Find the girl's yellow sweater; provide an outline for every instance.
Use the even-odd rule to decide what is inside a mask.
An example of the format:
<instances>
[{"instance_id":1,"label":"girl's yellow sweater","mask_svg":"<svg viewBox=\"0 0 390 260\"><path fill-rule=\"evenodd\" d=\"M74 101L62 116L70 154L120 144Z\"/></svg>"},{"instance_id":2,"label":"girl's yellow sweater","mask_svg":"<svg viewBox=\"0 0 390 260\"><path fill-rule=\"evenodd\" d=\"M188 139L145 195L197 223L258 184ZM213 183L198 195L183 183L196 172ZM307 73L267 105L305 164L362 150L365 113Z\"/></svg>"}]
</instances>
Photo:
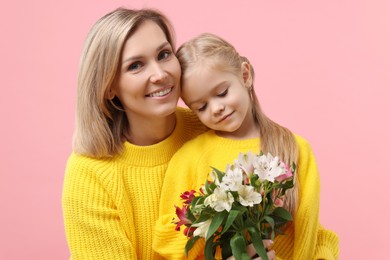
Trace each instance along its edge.
<instances>
[{"instance_id":1,"label":"girl's yellow sweater","mask_svg":"<svg viewBox=\"0 0 390 260\"><path fill-rule=\"evenodd\" d=\"M162 259L152 249L152 237L154 225L158 215L160 193L168 163L175 152L188 140L205 131L204 127L193 113L186 109L178 108L176 126L174 131L168 138L157 144L149 146L136 146L129 143L124 143L124 152L112 158L106 159L96 159L72 153L68 161L64 183L62 201L66 235L72 259L91 259L96 260L105 259L109 260L120 259Z\"/></svg>"},{"instance_id":2,"label":"girl's yellow sweater","mask_svg":"<svg viewBox=\"0 0 390 260\"><path fill-rule=\"evenodd\" d=\"M169 165L161 194L160 215L155 228L153 249L168 259L184 259L184 249L187 239L182 233L174 230L175 226L171 220L176 217L174 205L181 206L180 193L192 189L197 190L205 183L212 166L224 171L227 163L232 164L240 152L244 153L250 151L258 154L260 144L258 138L243 140L235 140L223 138L216 135L214 131L208 131L185 144L173 157ZM338 236L333 232L324 228L319 224L320 180L314 156L308 142L297 135L296 139L299 149L299 156L297 173L299 178L299 205L292 225L287 228L285 235L280 235L275 238L273 246L278 259L295 259L300 260L323 259L338 259ZM199 240L190 252L189 258L194 258L202 255L204 241Z\"/></svg>"}]
</instances>

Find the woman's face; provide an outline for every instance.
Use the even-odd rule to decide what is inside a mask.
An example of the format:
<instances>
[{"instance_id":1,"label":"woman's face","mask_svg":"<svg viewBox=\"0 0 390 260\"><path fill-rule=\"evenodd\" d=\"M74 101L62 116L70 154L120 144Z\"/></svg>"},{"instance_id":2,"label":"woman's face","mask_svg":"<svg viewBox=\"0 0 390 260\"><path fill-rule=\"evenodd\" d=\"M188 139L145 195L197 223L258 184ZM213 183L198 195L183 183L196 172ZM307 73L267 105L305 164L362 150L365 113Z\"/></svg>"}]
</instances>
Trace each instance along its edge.
<instances>
[{"instance_id":1,"label":"woman's face","mask_svg":"<svg viewBox=\"0 0 390 260\"><path fill-rule=\"evenodd\" d=\"M175 112L180 92L180 78L181 72L180 65L164 33L158 25L151 21L145 21L129 38L125 43L121 59L119 78L113 89L114 93L118 97L122 104L130 121L135 124L140 120L161 118L166 117Z\"/></svg>"}]
</instances>

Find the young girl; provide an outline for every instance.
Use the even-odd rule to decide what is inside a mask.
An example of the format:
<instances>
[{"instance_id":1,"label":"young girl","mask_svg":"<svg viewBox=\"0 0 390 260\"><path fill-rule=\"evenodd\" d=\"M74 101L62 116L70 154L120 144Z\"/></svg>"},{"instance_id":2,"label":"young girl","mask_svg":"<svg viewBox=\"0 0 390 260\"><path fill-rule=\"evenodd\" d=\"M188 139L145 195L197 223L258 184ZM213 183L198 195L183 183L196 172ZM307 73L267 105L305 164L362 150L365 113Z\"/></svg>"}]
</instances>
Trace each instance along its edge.
<instances>
[{"instance_id":1,"label":"young girl","mask_svg":"<svg viewBox=\"0 0 390 260\"><path fill-rule=\"evenodd\" d=\"M294 189L290 189L286 196L285 207L293 214L293 223L287 226L285 234L276 237L272 247L278 259L338 259L338 239L336 234L321 227L319 223L319 176L314 156L307 141L269 119L261 110L253 87L254 73L252 67L247 59L239 55L232 45L215 35L203 34L184 44L179 48L177 55L182 67L182 98L189 107L210 130L185 144L174 156L169 165L162 190L159 219L156 224L153 249L169 259L179 259L183 257L185 244L187 239L182 232L175 231L172 222L174 215L174 205L181 205L180 194L184 191L193 189L197 191L206 180L212 166L218 169L224 169L236 159L239 153L264 151L278 157L289 164L296 163L297 169L294 179ZM189 252L189 258L195 258L203 253L203 243L197 243Z\"/></svg>"},{"instance_id":2,"label":"young girl","mask_svg":"<svg viewBox=\"0 0 390 260\"><path fill-rule=\"evenodd\" d=\"M63 190L63 208L66 236L72 259L163 259L151 250L153 228L158 215L160 193L168 163L175 152L188 140L205 131L205 127L189 109L177 108L177 102L180 95L180 65L174 53L175 49L171 25L164 15L154 10L132 10L120 8L99 19L91 30L85 43L80 63L77 99L77 118L73 152L68 161Z\"/></svg>"}]
</instances>

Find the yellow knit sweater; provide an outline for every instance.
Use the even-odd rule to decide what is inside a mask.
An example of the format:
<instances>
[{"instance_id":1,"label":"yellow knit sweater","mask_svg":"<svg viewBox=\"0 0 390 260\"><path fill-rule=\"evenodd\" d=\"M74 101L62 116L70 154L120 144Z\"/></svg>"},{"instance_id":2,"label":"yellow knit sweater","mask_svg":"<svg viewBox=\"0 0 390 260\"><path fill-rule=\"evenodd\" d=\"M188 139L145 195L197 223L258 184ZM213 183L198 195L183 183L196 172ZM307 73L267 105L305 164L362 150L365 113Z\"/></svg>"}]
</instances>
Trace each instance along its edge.
<instances>
[{"instance_id":1,"label":"yellow knit sweater","mask_svg":"<svg viewBox=\"0 0 390 260\"><path fill-rule=\"evenodd\" d=\"M215 135L214 131L209 131L186 143L173 157L169 165L161 194L160 215L155 228L153 249L168 259L184 259L184 248L187 240L183 233L174 230L175 225L171 223L175 215L174 205L181 206L180 193L190 189L198 190L207 178L211 166L224 171L227 163L232 163L237 158L239 153L251 151L255 153L259 153L259 139L237 140L226 139ZM299 205L292 225L289 225L285 235L280 235L275 238L273 247L279 259L295 259L300 260L323 259L338 259L338 237L334 232L325 229L318 223L319 213L319 199L320 185L318 172L314 156L307 141L296 135L299 150L298 172L299 182ZM190 252L189 258L203 254L202 242L196 244Z\"/></svg>"},{"instance_id":2,"label":"yellow knit sweater","mask_svg":"<svg viewBox=\"0 0 390 260\"><path fill-rule=\"evenodd\" d=\"M71 259L115 260L120 259L160 259L160 257L152 251L152 237L154 225L158 215L159 199L165 173L169 161L175 152L188 140L205 131L204 127L192 112L186 109L178 108L176 127L170 137L157 144L149 146L136 146L126 142L124 146L124 153L109 159L96 159L72 153L68 161L64 183L62 201L66 235L71 254Z\"/></svg>"}]
</instances>

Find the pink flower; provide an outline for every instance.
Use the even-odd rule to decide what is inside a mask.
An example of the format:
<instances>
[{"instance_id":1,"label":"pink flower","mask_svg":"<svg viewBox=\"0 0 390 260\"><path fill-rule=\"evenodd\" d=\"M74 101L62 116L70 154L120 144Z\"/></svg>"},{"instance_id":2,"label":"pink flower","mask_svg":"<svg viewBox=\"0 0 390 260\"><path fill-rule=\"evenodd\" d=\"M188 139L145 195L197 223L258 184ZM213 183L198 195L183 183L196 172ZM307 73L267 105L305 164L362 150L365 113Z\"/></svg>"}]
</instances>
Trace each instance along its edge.
<instances>
[{"instance_id":1,"label":"pink flower","mask_svg":"<svg viewBox=\"0 0 390 260\"><path fill-rule=\"evenodd\" d=\"M277 197L274 203L276 207L283 207L284 203L284 201L282 199L278 198Z\"/></svg>"},{"instance_id":2,"label":"pink flower","mask_svg":"<svg viewBox=\"0 0 390 260\"><path fill-rule=\"evenodd\" d=\"M274 179L277 180L275 181L281 182L293 176L292 172L289 166L287 165L285 165L286 169L286 172L284 174L280 175Z\"/></svg>"},{"instance_id":3,"label":"pink flower","mask_svg":"<svg viewBox=\"0 0 390 260\"><path fill-rule=\"evenodd\" d=\"M184 201L185 199L184 203L186 204L190 204L194 197L195 197L194 193L195 195L195 190L190 190L192 191L187 191L181 194L180 196Z\"/></svg>"},{"instance_id":4,"label":"pink flower","mask_svg":"<svg viewBox=\"0 0 390 260\"><path fill-rule=\"evenodd\" d=\"M180 207L175 206L176 210L176 215L178 216L179 220L180 221L176 222L174 223L177 224L175 229L176 231L180 231L180 230L181 225L191 224L191 222L186 216L187 211L188 207L184 205L182 209L178 208Z\"/></svg>"}]
</instances>

